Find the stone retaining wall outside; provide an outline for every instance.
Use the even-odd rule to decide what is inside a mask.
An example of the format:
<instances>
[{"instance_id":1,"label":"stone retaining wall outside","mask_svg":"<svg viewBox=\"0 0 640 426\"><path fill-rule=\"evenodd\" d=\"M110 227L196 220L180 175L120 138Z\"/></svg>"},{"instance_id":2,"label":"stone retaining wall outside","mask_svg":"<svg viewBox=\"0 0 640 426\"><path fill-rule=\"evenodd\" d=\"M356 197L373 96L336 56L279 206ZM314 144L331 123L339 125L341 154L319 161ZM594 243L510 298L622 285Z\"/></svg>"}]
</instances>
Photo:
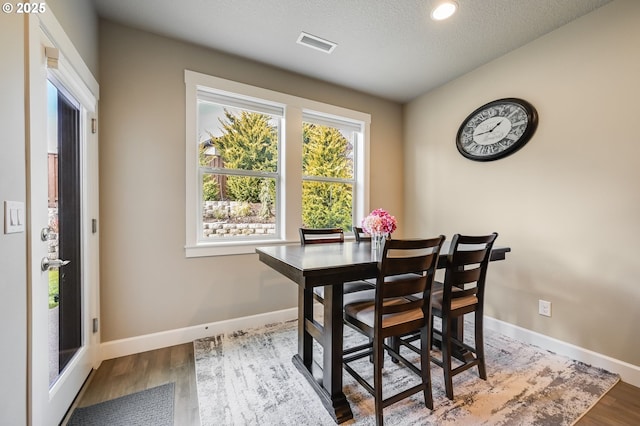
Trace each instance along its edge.
<instances>
[{"instance_id":1,"label":"stone retaining wall outside","mask_svg":"<svg viewBox=\"0 0 640 426\"><path fill-rule=\"evenodd\" d=\"M229 237L243 235L260 235L275 234L275 224L271 223L236 223L213 222L211 223L203 223L203 233L206 238L225 237Z\"/></svg>"},{"instance_id":2,"label":"stone retaining wall outside","mask_svg":"<svg viewBox=\"0 0 640 426\"><path fill-rule=\"evenodd\" d=\"M253 221L244 223L240 219L246 218L248 212L255 215L255 211L259 206L233 201L205 201L203 204L203 234L205 238L218 238L249 235L264 235L275 234L275 223L266 223L262 222L255 216L249 216Z\"/></svg>"}]
</instances>

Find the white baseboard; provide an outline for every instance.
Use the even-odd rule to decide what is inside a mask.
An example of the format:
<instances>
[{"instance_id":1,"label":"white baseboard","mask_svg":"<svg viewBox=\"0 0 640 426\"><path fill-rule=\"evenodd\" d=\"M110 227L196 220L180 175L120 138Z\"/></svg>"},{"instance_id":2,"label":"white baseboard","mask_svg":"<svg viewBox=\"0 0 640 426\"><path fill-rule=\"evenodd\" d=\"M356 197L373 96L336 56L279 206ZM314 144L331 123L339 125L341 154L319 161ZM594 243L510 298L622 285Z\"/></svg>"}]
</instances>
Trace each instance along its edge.
<instances>
[{"instance_id":1,"label":"white baseboard","mask_svg":"<svg viewBox=\"0 0 640 426\"><path fill-rule=\"evenodd\" d=\"M621 379L625 382L640 388L640 366L638 366L615 359L602 354L591 351L527 329L493 318L485 316L484 323L486 329L495 331L507 336L523 342L537 346L541 348L582 362L620 375Z\"/></svg>"},{"instance_id":2,"label":"white baseboard","mask_svg":"<svg viewBox=\"0 0 640 426\"><path fill-rule=\"evenodd\" d=\"M250 328L257 328L268 324L292 320L297 318L297 307L283 310L184 328L102 343L100 347L101 360L105 360L180 344L191 342L197 339ZM624 382L640 387L640 367L561 341L527 329L490 317L485 317L485 325L486 329L495 331L515 339L553 352L620 375Z\"/></svg>"},{"instance_id":3,"label":"white baseboard","mask_svg":"<svg viewBox=\"0 0 640 426\"><path fill-rule=\"evenodd\" d=\"M105 360L190 342L197 339L250 328L257 328L268 324L292 320L297 318L297 307L283 310L217 322L161 332L124 339L106 342L100 345L101 360Z\"/></svg>"}]
</instances>

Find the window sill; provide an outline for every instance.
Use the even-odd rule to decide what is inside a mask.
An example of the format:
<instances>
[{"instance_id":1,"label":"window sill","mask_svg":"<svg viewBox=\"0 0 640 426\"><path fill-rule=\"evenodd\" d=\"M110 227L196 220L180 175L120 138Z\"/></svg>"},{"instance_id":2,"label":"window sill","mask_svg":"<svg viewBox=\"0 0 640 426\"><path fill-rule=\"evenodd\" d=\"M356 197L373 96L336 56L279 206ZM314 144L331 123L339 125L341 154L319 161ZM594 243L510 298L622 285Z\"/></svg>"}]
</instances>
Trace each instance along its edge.
<instances>
[{"instance_id":1,"label":"window sill","mask_svg":"<svg viewBox=\"0 0 640 426\"><path fill-rule=\"evenodd\" d=\"M257 247L298 243L300 241L287 241L276 239L266 239L262 241L242 241L195 245L189 246L185 246L185 258L208 257L235 255L254 254Z\"/></svg>"},{"instance_id":2,"label":"window sill","mask_svg":"<svg viewBox=\"0 0 640 426\"><path fill-rule=\"evenodd\" d=\"M210 257L235 255L254 254L257 247L277 245L300 244L299 240L288 241L276 239L268 239L270 240L245 242L240 241L210 244L204 244L189 246L185 246L185 258ZM345 241L355 241L355 238L351 235L345 235Z\"/></svg>"}]
</instances>

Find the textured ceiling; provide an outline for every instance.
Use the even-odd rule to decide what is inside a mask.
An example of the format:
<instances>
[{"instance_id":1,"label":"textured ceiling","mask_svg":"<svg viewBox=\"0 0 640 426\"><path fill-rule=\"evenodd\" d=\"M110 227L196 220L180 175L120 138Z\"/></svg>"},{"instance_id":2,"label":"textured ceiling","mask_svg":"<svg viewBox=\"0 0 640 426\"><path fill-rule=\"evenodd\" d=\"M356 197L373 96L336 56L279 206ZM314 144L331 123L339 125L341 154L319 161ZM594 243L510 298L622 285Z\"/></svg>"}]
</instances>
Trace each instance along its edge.
<instances>
[{"instance_id":1,"label":"textured ceiling","mask_svg":"<svg viewBox=\"0 0 640 426\"><path fill-rule=\"evenodd\" d=\"M605 4L611 0L458 0L459 12L447 21L435 22L428 17L437 0L93 0L101 17L130 26L215 49L396 101L405 102L468 72L561 26ZM296 41L301 30L339 44L331 55L299 45Z\"/></svg>"}]
</instances>

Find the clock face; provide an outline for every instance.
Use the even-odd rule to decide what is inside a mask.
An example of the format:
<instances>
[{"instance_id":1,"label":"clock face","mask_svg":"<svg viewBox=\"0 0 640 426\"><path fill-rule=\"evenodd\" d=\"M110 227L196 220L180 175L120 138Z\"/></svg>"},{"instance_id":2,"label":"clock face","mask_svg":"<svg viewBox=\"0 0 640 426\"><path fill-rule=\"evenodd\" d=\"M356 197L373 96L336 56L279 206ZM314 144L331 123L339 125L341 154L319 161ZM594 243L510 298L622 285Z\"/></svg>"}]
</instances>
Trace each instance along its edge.
<instances>
[{"instance_id":1,"label":"clock face","mask_svg":"<svg viewBox=\"0 0 640 426\"><path fill-rule=\"evenodd\" d=\"M533 106L524 100L513 98L507 98L494 101L482 106L470 114L463 122L458 131L456 142L458 149L463 156L476 161L489 161L504 157L511 154L523 146L532 136L537 126L537 114Z\"/></svg>"}]
</instances>

